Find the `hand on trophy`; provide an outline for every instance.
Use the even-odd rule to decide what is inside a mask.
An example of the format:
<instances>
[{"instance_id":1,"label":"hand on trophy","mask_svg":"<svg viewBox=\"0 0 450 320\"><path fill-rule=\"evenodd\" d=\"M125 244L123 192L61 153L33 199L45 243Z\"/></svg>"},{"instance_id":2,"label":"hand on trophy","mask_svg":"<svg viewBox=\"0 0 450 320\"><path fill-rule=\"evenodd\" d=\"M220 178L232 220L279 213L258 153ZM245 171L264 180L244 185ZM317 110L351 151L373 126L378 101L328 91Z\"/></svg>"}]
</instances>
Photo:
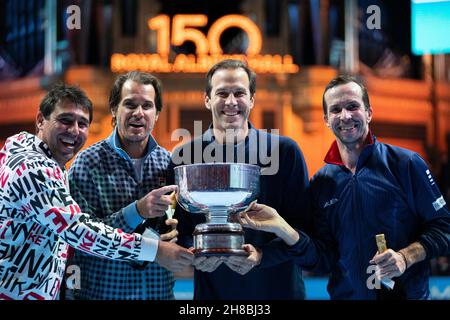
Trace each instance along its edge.
<instances>
[{"instance_id":1,"label":"hand on trophy","mask_svg":"<svg viewBox=\"0 0 450 320\"><path fill-rule=\"evenodd\" d=\"M155 261L161 266L173 272L180 272L184 270L193 263L194 256L193 252L174 243L162 241L159 241L157 254Z\"/></svg>"},{"instance_id":2,"label":"hand on trophy","mask_svg":"<svg viewBox=\"0 0 450 320\"><path fill-rule=\"evenodd\" d=\"M205 272L212 272L216 270L219 266L226 258L227 257L219 256L197 256L199 257L195 257L193 264L193 265L197 270Z\"/></svg>"},{"instance_id":3,"label":"hand on trophy","mask_svg":"<svg viewBox=\"0 0 450 320\"><path fill-rule=\"evenodd\" d=\"M238 218L242 226L249 228L273 233L282 239L289 245L294 245L299 239L299 233L294 229L280 216L276 210L266 205L256 203L253 201L245 211L241 212Z\"/></svg>"},{"instance_id":4,"label":"hand on trophy","mask_svg":"<svg viewBox=\"0 0 450 320\"><path fill-rule=\"evenodd\" d=\"M166 241L174 243L178 242L177 241L178 232L176 229L178 222L178 220L176 219L170 218L166 220L165 219L165 224L171 227L171 231L168 232L160 235L160 240L162 241Z\"/></svg>"},{"instance_id":5,"label":"hand on trophy","mask_svg":"<svg viewBox=\"0 0 450 320\"><path fill-rule=\"evenodd\" d=\"M171 195L166 195L167 193L172 192L177 190L177 185L168 185L158 189L154 189L142 198L137 201L137 209L140 216L144 218L152 218L162 216L165 214L168 208L172 203L172 199Z\"/></svg>"},{"instance_id":6,"label":"hand on trophy","mask_svg":"<svg viewBox=\"0 0 450 320\"><path fill-rule=\"evenodd\" d=\"M230 269L242 275L244 275L250 271L253 268L260 263L262 256L261 250L257 249L249 244L243 245L243 249L250 254L247 256L242 256L232 255L226 258L225 263Z\"/></svg>"}]
</instances>

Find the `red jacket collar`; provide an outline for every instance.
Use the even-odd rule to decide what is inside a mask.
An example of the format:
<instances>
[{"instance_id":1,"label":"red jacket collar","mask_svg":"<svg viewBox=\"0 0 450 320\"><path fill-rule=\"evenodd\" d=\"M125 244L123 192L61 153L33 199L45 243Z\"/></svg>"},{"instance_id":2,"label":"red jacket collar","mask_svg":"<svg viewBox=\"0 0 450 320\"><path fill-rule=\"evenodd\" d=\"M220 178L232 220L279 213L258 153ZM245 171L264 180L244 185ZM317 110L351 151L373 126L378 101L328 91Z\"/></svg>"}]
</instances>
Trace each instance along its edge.
<instances>
[{"instance_id":1,"label":"red jacket collar","mask_svg":"<svg viewBox=\"0 0 450 320\"><path fill-rule=\"evenodd\" d=\"M325 162L329 164L342 165L344 165L340 155L336 139L332 144L324 159ZM370 145L372 145L374 142L373 136L370 130L369 129L369 133L366 139L365 146Z\"/></svg>"}]
</instances>

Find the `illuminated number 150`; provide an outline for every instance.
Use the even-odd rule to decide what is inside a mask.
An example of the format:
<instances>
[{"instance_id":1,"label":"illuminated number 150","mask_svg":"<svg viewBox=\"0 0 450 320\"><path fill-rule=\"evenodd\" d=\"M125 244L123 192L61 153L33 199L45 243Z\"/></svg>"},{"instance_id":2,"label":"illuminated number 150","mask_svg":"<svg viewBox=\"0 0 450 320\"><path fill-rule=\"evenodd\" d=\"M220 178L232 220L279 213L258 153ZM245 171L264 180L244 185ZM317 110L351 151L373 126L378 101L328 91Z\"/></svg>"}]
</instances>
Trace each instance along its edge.
<instances>
[{"instance_id":1,"label":"illuminated number 150","mask_svg":"<svg viewBox=\"0 0 450 320\"><path fill-rule=\"evenodd\" d=\"M160 55L168 56L170 51L170 40L172 45L177 46L181 45L186 41L192 41L195 45L197 55L207 55L208 51L212 55L217 55L222 54L222 49L220 45L220 37L225 30L231 27L236 27L240 28L246 32L249 39L249 44L247 50L248 55L256 55L261 51L262 43L262 38L260 30L252 20L247 17L240 15L227 15L220 18L213 23L210 28L206 37L202 32L194 27L202 27L206 25L208 21L207 16L202 14L186 15L181 14L173 16L172 25L172 35L170 38L170 17L166 15L160 15L148 20L148 27L152 30L157 30L157 50Z\"/></svg>"}]
</instances>

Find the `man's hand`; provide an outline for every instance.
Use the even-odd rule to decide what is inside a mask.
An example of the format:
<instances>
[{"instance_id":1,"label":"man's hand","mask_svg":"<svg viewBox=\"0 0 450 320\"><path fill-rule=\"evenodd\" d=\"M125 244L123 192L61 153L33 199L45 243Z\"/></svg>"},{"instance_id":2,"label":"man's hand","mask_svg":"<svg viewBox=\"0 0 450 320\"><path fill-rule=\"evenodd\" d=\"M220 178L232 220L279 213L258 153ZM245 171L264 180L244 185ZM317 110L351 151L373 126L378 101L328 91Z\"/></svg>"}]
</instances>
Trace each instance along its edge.
<instances>
[{"instance_id":1,"label":"man's hand","mask_svg":"<svg viewBox=\"0 0 450 320\"><path fill-rule=\"evenodd\" d=\"M171 226L172 230L171 231L160 235L160 240L164 241L168 241L174 243L178 242L177 241L178 232L176 229L178 222L178 220L176 219L168 219L164 221L166 225Z\"/></svg>"},{"instance_id":2,"label":"man's hand","mask_svg":"<svg viewBox=\"0 0 450 320\"><path fill-rule=\"evenodd\" d=\"M232 270L242 275L244 275L257 265L259 265L262 258L262 252L258 249L249 244L245 244L242 248L249 252L249 256L235 256L231 255L224 261L227 266Z\"/></svg>"},{"instance_id":3,"label":"man's hand","mask_svg":"<svg viewBox=\"0 0 450 320\"><path fill-rule=\"evenodd\" d=\"M195 268L197 270L205 272L212 272L216 270L219 266L225 259L225 257L217 256L209 256L211 257L203 256L199 256L194 259L193 265Z\"/></svg>"},{"instance_id":4,"label":"man's hand","mask_svg":"<svg viewBox=\"0 0 450 320\"><path fill-rule=\"evenodd\" d=\"M156 217L163 216L171 203L171 196L166 194L177 190L177 185L170 185L166 186L153 190L146 195L142 198L137 201L137 208L139 215L143 218L152 218Z\"/></svg>"},{"instance_id":5,"label":"man's hand","mask_svg":"<svg viewBox=\"0 0 450 320\"><path fill-rule=\"evenodd\" d=\"M380 280L389 279L400 276L405 272L406 268L406 263L404 258L401 253L396 252L391 249L389 249L382 253L378 253L374 256L370 262L371 264L375 264L379 266L380 270L379 276Z\"/></svg>"},{"instance_id":6,"label":"man's hand","mask_svg":"<svg viewBox=\"0 0 450 320\"><path fill-rule=\"evenodd\" d=\"M182 247L174 243L163 241L158 241L158 249L155 261L157 263L161 266L173 272L179 272L184 270L188 266L192 264L194 258L194 254L189 250Z\"/></svg>"},{"instance_id":7,"label":"man's hand","mask_svg":"<svg viewBox=\"0 0 450 320\"><path fill-rule=\"evenodd\" d=\"M274 233L289 245L294 245L299 239L299 234L280 216L276 210L266 205L260 204L253 202L247 209L247 210L241 213L238 218L243 227Z\"/></svg>"}]
</instances>

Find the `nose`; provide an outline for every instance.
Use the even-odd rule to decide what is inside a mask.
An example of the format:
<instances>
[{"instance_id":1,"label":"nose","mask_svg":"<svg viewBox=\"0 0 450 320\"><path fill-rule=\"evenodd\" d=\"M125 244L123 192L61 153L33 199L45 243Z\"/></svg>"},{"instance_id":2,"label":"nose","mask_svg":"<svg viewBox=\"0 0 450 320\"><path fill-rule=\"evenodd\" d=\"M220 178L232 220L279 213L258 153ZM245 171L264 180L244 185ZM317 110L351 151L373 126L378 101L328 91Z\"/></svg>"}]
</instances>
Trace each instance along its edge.
<instances>
[{"instance_id":1,"label":"nose","mask_svg":"<svg viewBox=\"0 0 450 320\"><path fill-rule=\"evenodd\" d=\"M351 112L344 108L343 108L340 115L340 119L342 120L346 120L351 119L352 115L351 116Z\"/></svg>"},{"instance_id":2,"label":"nose","mask_svg":"<svg viewBox=\"0 0 450 320\"><path fill-rule=\"evenodd\" d=\"M142 117L144 113L144 109L143 109L142 105L140 105L133 111L133 115L135 116L139 116Z\"/></svg>"},{"instance_id":3,"label":"nose","mask_svg":"<svg viewBox=\"0 0 450 320\"><path fill-rule=\"evenodd\" d=\"M226 100L226 104L229 105L236 105L236 97L235 99L234 94L230 93L227 98Z\"/></svg>"},{"instance_id":4,"label":"nose","mask_svg":"<svg viewBox=\"0 0 450 320\"><path fill-rule=\"evenodd\" d=\"M72 125L69 128L69 132L74 135L78 135L80 129L77 121L73 121Z\"/></svg>"}]
</instances>

